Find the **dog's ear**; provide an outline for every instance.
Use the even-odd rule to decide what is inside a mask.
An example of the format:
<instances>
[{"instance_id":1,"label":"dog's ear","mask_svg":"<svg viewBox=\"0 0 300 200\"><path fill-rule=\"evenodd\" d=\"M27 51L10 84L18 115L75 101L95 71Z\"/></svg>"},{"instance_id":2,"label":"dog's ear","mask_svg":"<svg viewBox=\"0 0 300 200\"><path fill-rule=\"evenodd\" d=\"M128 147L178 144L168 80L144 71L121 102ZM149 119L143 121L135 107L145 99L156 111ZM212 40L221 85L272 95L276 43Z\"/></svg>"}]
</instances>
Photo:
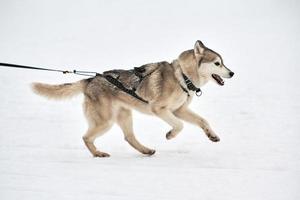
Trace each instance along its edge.
<instances>
[{"instance_id":1,"label":"dog's ear","mask_svg":"<svg viewBox=\"0 0 300 200\"><path fill-rule=\"evenodd\" d=\"M203 43L199 40L197 40L194 46L194 51L195 55L203 55L204 53L205 47Z\"/></svg>"}]
</instances>

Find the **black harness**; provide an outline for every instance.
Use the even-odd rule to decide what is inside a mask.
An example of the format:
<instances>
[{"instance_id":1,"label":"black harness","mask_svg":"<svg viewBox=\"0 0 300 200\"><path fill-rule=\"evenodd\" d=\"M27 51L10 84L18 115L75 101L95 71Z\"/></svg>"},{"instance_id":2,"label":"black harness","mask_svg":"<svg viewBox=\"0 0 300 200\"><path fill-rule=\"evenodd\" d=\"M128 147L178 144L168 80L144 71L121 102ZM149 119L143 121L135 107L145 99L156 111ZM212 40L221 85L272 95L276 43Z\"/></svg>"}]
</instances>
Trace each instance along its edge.
<instances>
[{"instance_id":1,"label":"black harness","mask_svg":"<svg viewBox=\"0 0 300 200\"><path fill-rule=\"evenodd\" d=\"M149 102L138 95L136 93L136 88L129 89L124 86L118 79L113 77L110 75L102 75L106 80L115 86L119 89L128 94L131 95L131 96L136 98L143 102L148 104ZM140 82L142 80L141 78Z\"/></svg>"},{"instance_id":2,"label":"black harness","mask_svg":"<svg viewBox=\"0 0 300 200\"><path fill-rule=\"evenodd\" d=\"M118 80L118 76L117 79L110 75L108 75L104 73L105 74L96 74L102 76L109 82L115 86L122 91L143 102L148 104L149 102L141 97L137 94L136 93L136 88L129 89L123 85L123 83ZM196 87L190 79L189 79L183 72L182 75L186 85L186 88L184 87L180 84L181 89L189 96L190 96L188 89L189 90L194 91L197 97L202 95L202 93L201 89ZM136 76L139 77L139 83L146 77L142 75L142 72L144 72L144 68L142 71L141 68L134 68L133 71ZM147 77L149 75L148 73Z\"/></svg>"}]
</instances>

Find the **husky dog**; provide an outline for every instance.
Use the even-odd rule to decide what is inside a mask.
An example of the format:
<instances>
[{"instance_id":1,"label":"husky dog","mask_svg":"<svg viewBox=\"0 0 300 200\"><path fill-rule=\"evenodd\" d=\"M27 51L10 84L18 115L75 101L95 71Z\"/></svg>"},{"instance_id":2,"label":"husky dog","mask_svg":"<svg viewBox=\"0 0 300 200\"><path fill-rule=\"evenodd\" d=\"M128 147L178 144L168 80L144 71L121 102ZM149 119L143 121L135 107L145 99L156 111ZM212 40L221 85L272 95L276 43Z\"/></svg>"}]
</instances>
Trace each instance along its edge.
<instances>
[{"instance_id":1,"label":"husky dog","mask_svg":"<svg viewBox=\"0 0 300 200\"><path fill-rule=\"evenodd\" d=\"M119 125L123 132L125 140L134 148L138 151L144 154L153 155L156 151L141 144L134 135L131 108L147 114L154 115L166 122L173 128L166 135L166 139L173 139L183 128L183 120L201 127L209 139L214 142L218 142L220 139L212 129L206 120L195 113L188 108L193 96L195 90L210 81L212 81L222 86L224 82L222 78L230 78L235 74L225 66L222 58L219 54L205 46L199 39L195 44L193 49L182 52L172 63L162 62L147 64L134 70L114 70L98 74L92 78L81 80L77 82L54 85L39 83L32 83L33 90L38 94L54 99L62 99L74 96L80 93L84 93L84 110L89 126L87 131L83 137L83 141L94 157L108 157L110 155L97 149L94 144L95 139L109 130L115 122Z\"/></svg>"}]
</instances>

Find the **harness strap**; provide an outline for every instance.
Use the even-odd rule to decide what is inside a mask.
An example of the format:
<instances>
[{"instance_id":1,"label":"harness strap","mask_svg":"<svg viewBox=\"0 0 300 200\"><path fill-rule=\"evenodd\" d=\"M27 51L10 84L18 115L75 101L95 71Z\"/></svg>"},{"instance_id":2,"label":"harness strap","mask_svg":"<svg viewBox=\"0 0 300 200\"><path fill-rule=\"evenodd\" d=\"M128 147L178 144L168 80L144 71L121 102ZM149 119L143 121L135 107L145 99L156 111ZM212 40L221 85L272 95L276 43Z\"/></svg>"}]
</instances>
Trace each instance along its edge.
<instances>
[{"instance_id":1,"label":"harness strap","mask_svg":"<svg viewBox=\"0 0 300 200\"><path fill-rule=\"evenodd\" d=\"M114 85L121 90L125 92L133 97L137 98L138 99L143 102L148 104L149 102L136 94L135 89L129 89L124 86L121 82L114 78L110 75L102 75L107 81Z\"/></svg>"}]
</instances>

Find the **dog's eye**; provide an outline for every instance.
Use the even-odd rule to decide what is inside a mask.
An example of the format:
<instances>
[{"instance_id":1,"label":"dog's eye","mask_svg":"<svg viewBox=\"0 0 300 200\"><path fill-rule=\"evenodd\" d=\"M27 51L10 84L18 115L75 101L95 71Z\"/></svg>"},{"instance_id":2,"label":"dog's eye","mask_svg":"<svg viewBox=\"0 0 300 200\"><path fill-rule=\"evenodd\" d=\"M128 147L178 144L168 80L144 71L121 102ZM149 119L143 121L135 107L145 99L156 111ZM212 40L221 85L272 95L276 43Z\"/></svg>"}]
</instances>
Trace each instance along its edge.
<instances>
[{"instance_id":1,"label":"dog's eye","mask_svg":"<svg viewBox=\"0 0 300 200\"><path fill-rule=\"evenodd\" d=\"M214 63L216 66L220 66L220 62L216 62Z\"/></svg>"}]
</instances>

